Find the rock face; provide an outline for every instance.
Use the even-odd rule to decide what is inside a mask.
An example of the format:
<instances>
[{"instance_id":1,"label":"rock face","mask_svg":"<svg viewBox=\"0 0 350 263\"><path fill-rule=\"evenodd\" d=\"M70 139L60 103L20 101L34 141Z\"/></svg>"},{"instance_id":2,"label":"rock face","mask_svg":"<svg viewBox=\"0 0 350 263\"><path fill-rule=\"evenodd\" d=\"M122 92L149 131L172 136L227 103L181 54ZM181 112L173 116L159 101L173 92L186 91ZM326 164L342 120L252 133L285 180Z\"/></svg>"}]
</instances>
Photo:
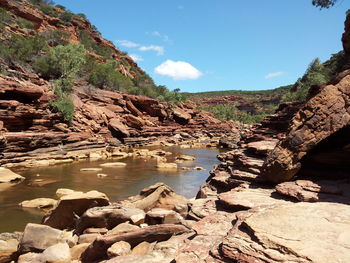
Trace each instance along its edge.
<instances>
[{"instance_id":1,"label":"rock face","mask_svg":"<svg viewBox=\"0 0 350 263\"><path fill-rule=\"evenodd\" d=\"M279 142L276 148L269 155L264 165L263 172L264 176L270 181L279 183L293 178L302 168L303 161L310 157L313 161L314 166L307 161L309 168L315 170L324 170L319 173L330 172L332 167L337 167L338 174L333 177L341 176L342 171L346 175L350 167L346 160L349 155L346 150L340 149L349 143L349 138L341 136L348 131L350 122L349 105L350 101L349 97L350 93L350 75L346 75L337 83L323 87L320 92L310 99L296 114L292 120L290 130L285 139ZM317 159L323 158L318 162L322 164L317 168ZM323 161L328 157L324 155L327 154L330 161ZM337 161L335 156L342 156Z\"/></svg>"}]
</instances>

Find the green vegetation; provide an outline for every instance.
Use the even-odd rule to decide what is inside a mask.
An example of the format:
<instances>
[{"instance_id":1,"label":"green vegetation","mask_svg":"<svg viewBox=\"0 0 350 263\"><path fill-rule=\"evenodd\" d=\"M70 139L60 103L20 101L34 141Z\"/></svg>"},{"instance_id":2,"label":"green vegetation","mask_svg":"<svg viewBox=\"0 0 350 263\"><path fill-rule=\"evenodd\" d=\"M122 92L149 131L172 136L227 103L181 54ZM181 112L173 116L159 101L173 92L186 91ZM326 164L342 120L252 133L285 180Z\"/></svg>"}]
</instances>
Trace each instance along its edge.
<instances>
[{"instance_id":1,"label":"green vegetation","mask_svg":"<svg viewBox=\"0 0 350 263\"><path fill-rule=\"evenodd\" d=\"M115 61L111 61L105 64L100 64L96 65L88 79L89 83L99 88L120 91L127 91L133 87L133 82L128 78L120 73L117 69L117 64Z\"/></svg>"},{"instance_id":2,"label":"green vegetation","mask_svg":"<svg viewBox=\"0 0 350 263\"><path fill-rule=\"evenodd\" d=\"M54 17L58 17L59 13L55 10L55 8L50 5L44 4L40 5L38 5L39 10L46 14L47 15Z\"/></svg>"},{"instance_id":3,"label":"green vegetation","mask_svg":"<svg viewBox=\"0 0 350 263\"><path fill-rule=\"evenodd\" d=\"M107 59L111 58L112 53L113 51L109 48L104 46L98 45L94 39L85 31L81 30L79 30L79 35L80 43L84 46L86 50L94 52L99 55Z\"/></svg>"},{"instance_id":4,"label":"green vegetation","mask_svg":"<svg viewBox=\"0 0 350 263\"><path fill-rule=\"evenodd\" d=\"M49 29L43 33L43 35L47 40L49 45L52 46L64 45L68 44L67 38L68 40L70 36L70 35L68 32L60 30L55 30Z\"/></svg>"},{"instance_id":5,"label":"green vegetation","mask_svg":"<svg viewBox=\"0 0 350 263\"><path fill-rule=\"evenodd\" d=\"M60 19L66 23L67 24L71 23L72 20L74 15L70 12L67 11L65 12L60 15Z\"/></svg>"},{"instance_id":6,"label":"green vegetation","mask_svg":"<svg viewBox=\"0 0 350 263\"><path fill-rule=\"evenodd\" d=\"M71 88L76 75L85 63L85 50L83 46L79 44L73 44L71 43L65 46L60 45L50 49L50 51L43 57L37 60L34 64L34 68L43 75L50 78L56 78L54 84L56 99L55 101L50 101L50 105L53 109L62 114L67 122L72 122L74 113L74 105L71 96Z\"/></svg>"},{"instance_id":7,"label":"green vegetation","mask_svg":"<svg viewBox=\"0 0 350 263\"><path fill-rule=\"evenodd\" d=\"M47 49L47 44L45 39L42 35L37 35L29 37L24 37L17 35L13 35L7 42L0 43L0 57L1 57L8 61L13 60L18 60L26 62L30 62L34 56L38 54L42 50Z\"/></svg>"},{"instance_id":8,"label":"green vegetation","mask_svg":"<svg viewBox=\"0 0 350 263\"><path fill-rule=\"evenodd\" d=\"M261 112L256 114L252 114L247 112L238 110L233 104L218 104L220 105L212 106L201 106L200 109L210 112L212 112L215 116L217 118L221 120L227 120L238 121L247 124L257 123L262 121L266 114L265 112Z\"/></svg>"},{"instance_id":9,"label":"green vegetation","mask_svg":"<svg viewBox=\"0 0 350 263\"><path fill-rule=\"evenodd\" d=\"M343 51L340 52L332 55L332 56L329 60L322 64L318 58L314 59L309 65L305 73L302 78L299 78L289 91L285 95L282 100L282 102L297 101L306 101L308 93L310 88L314 85L326 84L337 74L345 69L349 68L349 59L345 56Z\"/></svg>"}]
</instances>

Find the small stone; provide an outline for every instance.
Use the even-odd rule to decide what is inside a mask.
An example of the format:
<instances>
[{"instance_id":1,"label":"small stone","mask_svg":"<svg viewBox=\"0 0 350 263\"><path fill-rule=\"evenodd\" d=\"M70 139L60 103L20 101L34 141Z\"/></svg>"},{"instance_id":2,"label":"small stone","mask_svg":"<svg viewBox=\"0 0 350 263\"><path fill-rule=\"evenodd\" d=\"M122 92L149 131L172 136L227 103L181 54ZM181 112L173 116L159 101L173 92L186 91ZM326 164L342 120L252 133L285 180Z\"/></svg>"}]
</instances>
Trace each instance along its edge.
<instances>
[{"instance_id":1,"label":"small stone","mask_svg":"<svg viewBox=\"0 0 350 263\"><path fill-rule=\"evenodd\" d=\"M152 252L156 243L157 242L151 243L149 243L145 241L143 242L142 242L133 248L131 254L136 255L146 255Z\"/></svg>"},{"instance_id":2,"label":"small stone","mask_svg":"<svg viewBox=\"0 0 350 263\"><path fill-rule=\"evenodd\" d=\"M192 169L196 170L206 170L206 169L202 167L197 166Z\"/></svg>"},{"instance_id":3,"label":"small stone","mask_svg":"<svg viewBox=\"0 0 350 263\"><path fill-rule=\"evenodd\" d=\"M97 175L98 178L103 178L109 176L107 174L103 174L100 173L98 174Z\"/></svg>"},{"instance_id":4,"label":"small stone","mask_svg":"<svg viewBox=\"0 0 350 263\"><path fill-rule=\"evenodd\" d=\"M142 224L143 223L144 223L145 218L145 214L143 213L139 213L141 214L136 214L131 216L130 218L133 224L138 225Z\"/></svg>"},{"instance_id":5,"label":"small stone","mask_svg":"<svg viewBox=\"0 0 350 263\"><path fill-rule=\"evenodd\" d=\"M79 259L81 255L86 249L90 244L91 243L81 243L83 244L79 244L75 246L70 249L71 257L72 260L79 260Z\"/></svg>"}]
</instances>

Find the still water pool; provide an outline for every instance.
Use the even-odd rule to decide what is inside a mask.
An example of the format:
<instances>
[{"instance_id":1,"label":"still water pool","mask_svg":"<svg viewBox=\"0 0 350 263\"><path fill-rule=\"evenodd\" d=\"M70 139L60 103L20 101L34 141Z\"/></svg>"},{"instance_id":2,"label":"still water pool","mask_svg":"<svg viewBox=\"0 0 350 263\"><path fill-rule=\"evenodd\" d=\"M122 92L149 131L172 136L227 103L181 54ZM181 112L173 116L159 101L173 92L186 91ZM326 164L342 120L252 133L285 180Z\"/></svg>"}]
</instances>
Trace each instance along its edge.
<instances>
[{"instance_id":1,"label":"still water pool","mask_svg":"<svg viewBox=\"0 0 350 263\"><path fill-rule=\"evenodd\" d=\"M155 159L129 158L118 160L111 159L98 161L85 161L75 162L71 164L14 171L25 177L25 181L12 187L0 191L0 233L4 232L23 231L24 227L28 222L39 223L43 215L38 209L23 209L17 205L22 201L42 197L52 198L56 199L55 193L58 188L67 188L79 191L85 191L96 190L104 193L113 201L122 200L132 195L136 195L142 189L157 182L163 182L173 188L177 193L185 196L191 198L195 196L200 185L204 183L207 178L212 167L219 162L216 157L220 150L215 148L197 149L181 149L179 146L161 148L174 154L167 156L168 161L172 162L176 156L183 154L195 156L196 160L192 162L182 162L178 167L192 167L199 166L207 169L203 171L192 170L160 170L155 167ZM123 162L127 164L125 167L103 167L103 171L93 172L83 172L79 170L82 168L100 168L100 164L114 161ZM32 183L39 179L45 185L39 186ZM96 177L99 172L108 175L102 178Z\"/></svg>"}]
</instances>

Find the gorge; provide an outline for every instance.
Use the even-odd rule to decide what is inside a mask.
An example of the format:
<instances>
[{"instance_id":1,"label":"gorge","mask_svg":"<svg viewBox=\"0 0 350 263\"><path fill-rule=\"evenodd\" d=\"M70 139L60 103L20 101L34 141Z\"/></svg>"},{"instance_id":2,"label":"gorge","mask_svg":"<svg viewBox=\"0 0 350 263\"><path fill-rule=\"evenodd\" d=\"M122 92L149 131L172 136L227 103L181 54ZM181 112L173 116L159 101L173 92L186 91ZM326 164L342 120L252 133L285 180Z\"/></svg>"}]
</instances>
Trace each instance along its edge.
<instances>
[{"instance_id":1,"label":"gorge","mask_svg":"<svg viewBox=\"0 0 350 263\"><path fill-rule=\"evenodd\" d=\"M344 50L320 66L330 80L307 88L304 101L282 101L285 92L292 95L301 91L318 70L310 70L294 85L283 87L270 92L256 92L260 96L227 95L181 100L181 94L157 85L128 55L103 38L84 16L73 14L61 7L42 2L22 0L0 0L1 15L0 80L0 263L14 262L23 263L91 263L95 262L186 263L198 262L213 263L235 262L240 263L307 263L350 262L350 179L349 175L350 79L349 57L350 15L346 18L342 41ZM244 124L238 121L216 119L215 115L202 109L232 103L241 111L253 113L270 104L276 104L276 111L254 124ZM33 45L30 58L28 51L21 53L17 45ZM72 64L79 64L83 53L85 63L78 71ZM84 50L75 61L77 49Z\"/></svg>"}]
</instances>

